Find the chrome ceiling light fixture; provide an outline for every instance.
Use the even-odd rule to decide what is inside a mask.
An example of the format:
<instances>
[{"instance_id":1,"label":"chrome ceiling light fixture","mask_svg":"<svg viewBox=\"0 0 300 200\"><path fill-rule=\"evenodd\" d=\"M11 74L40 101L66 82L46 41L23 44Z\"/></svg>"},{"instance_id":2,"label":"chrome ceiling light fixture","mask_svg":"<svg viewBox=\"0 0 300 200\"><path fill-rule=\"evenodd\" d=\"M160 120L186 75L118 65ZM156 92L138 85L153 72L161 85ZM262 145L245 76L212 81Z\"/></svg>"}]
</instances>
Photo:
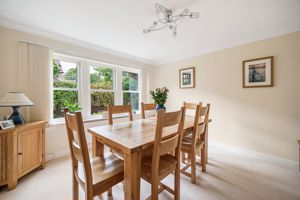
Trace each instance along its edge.
<instances>
[{"instance_id":1,"label":"chrome ceiling light fixture","mask_svg":"<svg viewBox=\"0 0 300 200\"><path fill-rule=\"evenodd\" d=\"M157 3L156 5L155 3L155 7L157 14L158 19L153 22L151 26L147 29L145 29L144 28L143 33L149 33L152 31L156 31L161 30L165 28L169 28L173 33L173 36L176 37L177 33L177 25L176 21L177 21L182 18L186 17L193 18L197 18L199 17L199 13L197 12L191 12L187 9L184 10L181 14L177 15L173 15L173 14L172 10L168 9L161 5Z\"/></svg>"}]
</instances>

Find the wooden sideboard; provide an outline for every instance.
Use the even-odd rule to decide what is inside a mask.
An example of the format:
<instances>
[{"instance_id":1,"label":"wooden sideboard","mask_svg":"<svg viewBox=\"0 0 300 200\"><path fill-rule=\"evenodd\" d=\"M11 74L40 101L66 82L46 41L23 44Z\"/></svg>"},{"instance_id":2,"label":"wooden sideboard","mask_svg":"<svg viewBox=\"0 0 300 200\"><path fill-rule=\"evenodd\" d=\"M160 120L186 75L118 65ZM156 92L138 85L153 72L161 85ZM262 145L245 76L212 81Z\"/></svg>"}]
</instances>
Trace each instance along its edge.
<instances>
[{"instance_id":1,"label":"wooden sideboard","mask_svg":"<svg viewBox=\"0 0 300 200\"><path fill-rule=\"evenodd\" d=\"M42 170L45 166L45 126L47 122L42 121L27 123L23 125L19 125L14 128L0 130L0 186L4 185L8 185L8 189L13 189L16 187L18 179L40 166Z\"/></svg>"}]
</instances>

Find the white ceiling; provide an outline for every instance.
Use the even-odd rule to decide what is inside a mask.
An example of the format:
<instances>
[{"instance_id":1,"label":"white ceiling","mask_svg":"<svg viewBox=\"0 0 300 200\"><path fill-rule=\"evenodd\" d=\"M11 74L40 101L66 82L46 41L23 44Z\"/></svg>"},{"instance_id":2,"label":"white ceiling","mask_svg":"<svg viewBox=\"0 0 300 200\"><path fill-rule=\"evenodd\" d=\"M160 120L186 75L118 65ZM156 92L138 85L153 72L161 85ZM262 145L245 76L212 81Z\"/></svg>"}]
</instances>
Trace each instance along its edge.
<instances>
[{"instance_id":1,"label":"white ceiling","mask_svg":"<svg viewBox=\"0 0 300 200\"><path fill-rule=\"evenodd\" d=\"M139 59L145 62L155 64L168 62L230 47L300 30L300 0L154 0L40 0L0 0L0 24L13 24L43 33L70 38L91 44ZM159 3L173 10L178 13L187 8L200 14L198 19L183 19L178 22L178 36L174 38L169 30L164 30L143 35L142 30L150 25L156 17L154 3Z\"/></svg>"}]
</instances>

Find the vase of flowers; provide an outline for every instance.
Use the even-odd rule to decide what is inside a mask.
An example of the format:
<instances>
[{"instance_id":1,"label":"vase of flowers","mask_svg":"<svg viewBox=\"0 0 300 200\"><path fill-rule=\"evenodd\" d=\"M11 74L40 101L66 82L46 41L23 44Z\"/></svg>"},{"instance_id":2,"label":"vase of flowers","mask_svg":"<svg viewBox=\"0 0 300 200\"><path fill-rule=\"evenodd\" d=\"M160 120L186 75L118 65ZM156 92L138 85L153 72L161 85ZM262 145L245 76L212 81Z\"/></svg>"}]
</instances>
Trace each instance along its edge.
<instances>
[{"instance_id":1,"label":"vase of flowers","mask_svg":"<svg viewBox=\"0 0 300 200\"><path fill-rule=\"evenodd\" d=\"M156 105L157 105L156 110L162 110L160 109L166 110L165 106L163 105L166 103L167 97L169 90L165 87L161 88L156 88L155 91L151 90L150 89L150 93Z\"/></svg>"}]
</instances>

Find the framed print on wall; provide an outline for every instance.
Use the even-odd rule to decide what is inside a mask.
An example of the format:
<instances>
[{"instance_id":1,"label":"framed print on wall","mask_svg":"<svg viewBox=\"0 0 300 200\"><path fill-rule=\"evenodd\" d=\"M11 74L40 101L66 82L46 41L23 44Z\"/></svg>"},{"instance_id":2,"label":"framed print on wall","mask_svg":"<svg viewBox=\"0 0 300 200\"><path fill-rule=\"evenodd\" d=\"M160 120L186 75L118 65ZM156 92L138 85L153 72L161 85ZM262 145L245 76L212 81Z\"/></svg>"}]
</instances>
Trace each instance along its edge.
<instances>
[{"instance_id":1,"label":"framed print on wall","mask_svg":"<svg viewBox=\"0 0 300 200\"><path fill-rule=\"evenodd\" d=\"M254 59L243 61L243 88L262 87L272 87L273 85L273 56L269 56L271 57L266 57Z\"/></svg>"},{"instance_id":2,"label":"framed print on wall","mask_svg":"<svg viewBox=\"0 0 300 200\"><path fill-rule=\"evenodd\" d=\"M179 82L180 88L195 88L195 67L191 67L191 68L180 69L179 72Z\"/></svg>"}]
</instances>

